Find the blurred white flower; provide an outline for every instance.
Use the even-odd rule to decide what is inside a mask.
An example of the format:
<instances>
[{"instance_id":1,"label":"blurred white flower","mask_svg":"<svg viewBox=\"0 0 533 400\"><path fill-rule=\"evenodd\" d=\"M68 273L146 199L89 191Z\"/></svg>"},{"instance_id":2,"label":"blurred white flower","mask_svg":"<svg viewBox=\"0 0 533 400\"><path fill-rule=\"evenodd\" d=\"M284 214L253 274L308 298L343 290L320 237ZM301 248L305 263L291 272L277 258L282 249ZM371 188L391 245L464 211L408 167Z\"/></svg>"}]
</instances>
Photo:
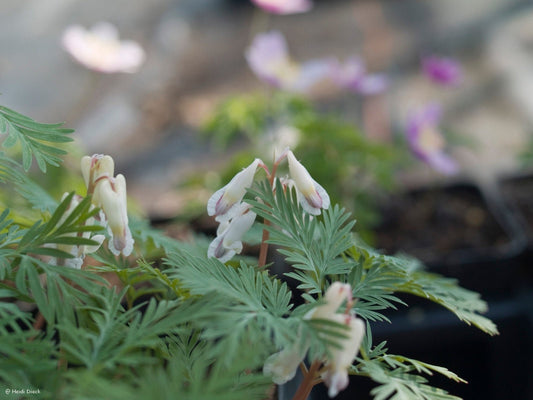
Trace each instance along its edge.
<instances>
[{"instance_id":1,"label":"blurred white flower","mask_svg":"<svg viewBox=\"0 0 533 400\"><path fill-rule=\"evenodd\" d=\"M349 382L348 374L348 370L352 364L360 348L365 332L365 324L362 320L352 315L333 314L329 316L329 320L346 325L349 329L347 337L337 340L338 347L331 346L328 348L329 354L325 361L325 371L322 375L324 382L328 388L328 394L330 398L335 397L339 392L347 387Z\"/></svg>"},{"instance_id":2,"label":"blurred white flower","mask_svg":"<svg viewBox=\"0 0 533 400\"><path fill-rule=\"evenodd\" d=\"M115 73L119 72L132 73L136 72L145 60L145 52L139 44L133 41L120 41L116 27L108 23L102 22L95 25L91 30L87 30L83 27L79 25L73 25L66 28L62 37L62 42L63 46L66 50L75 60L89 69L99 72L106 73Z\"/></svg>"},{"instance_id":3,"label":"blurred white flower","mask_svg":"<svg viewBox=\"0 0 533 400\"><path fill-rule=\"evenodd\" d=\"M307 11L311 9L313 4L310 0L251 0L254 4L266 11L275 14L287 14L302 13Z\"/></svg>"}]
</instances>

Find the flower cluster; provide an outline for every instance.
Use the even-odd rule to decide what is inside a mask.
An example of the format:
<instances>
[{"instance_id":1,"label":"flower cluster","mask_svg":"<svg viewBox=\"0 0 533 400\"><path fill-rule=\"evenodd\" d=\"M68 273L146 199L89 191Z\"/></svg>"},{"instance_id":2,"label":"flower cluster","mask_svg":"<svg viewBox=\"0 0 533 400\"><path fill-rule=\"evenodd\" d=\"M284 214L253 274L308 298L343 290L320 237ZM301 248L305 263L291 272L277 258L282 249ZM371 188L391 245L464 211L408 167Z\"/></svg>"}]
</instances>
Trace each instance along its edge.
<instances>
[{"instance_id":1,"label":"flower cluster","mask_svg":"<svg viewBox=\"0 0 533 400\"><path fill-rule=\"evenodd\" d=\"M144 61L145 57L144 51L139 44L133 41L120 41L116 27L108 23L102 22L94 26L91 30L87 30L81 26L77 25L69 26L64 32L62 38L62 43L67 52L78 62L87 68L98 72L107 73L115 73L119 72L130 73L136 72Z\"/></svg>"},{"instance_id":2,"label":"flower cluster","mask_svg":"<svg viewBox=\"0 0 533 400\"><path fill-rule=\"evenodd\" d=\"M335 397L340 391L345 389L349 383L348 370L352 364L358 352L365 333L365 325L363 321L355 316L351 311L352 299L352 290L350 285L335 281L326 291L323 304L313 309L306 315L304 319L326 320L347 326L346 335L337 342L338 346L328 346L327 354L321 362L325 365L321 371L321 378L329 388L328 393L329 397ZM270 356L265 362L263 370L266 376L271 376L274 383L283 384L293 378L300 363L304 360L308 347L297 342L294 347L285 349ZM346 312L339 314L338 309L346 301Z\"/></svg>"},{"instance_id":3,"label":"flower cluster","mask_svg":"<svg viewBox=\"0 0 533 400\"><path fill-rule=\"evenodd\" d=\"M83 157L81 161L81 166L82 174L86 184L88 195L92 195L92 203L103 211L102 220L107 226L110 237L109 248L113 254L118 255L122 253L125 257L132 253L134 243L128 223L127 207L126 184L125 177L121 174L114 177L114 161L110 156L98 154Z\"/></svg>"},{"instance_id":4,"label":"flower cluster","mask_svg":"<svg viewBox=\"0 0 533 400\"><path fill-rule=\"evenodd\" d=\"M242 201L248 189L252 184L259 166L269 173L267 168L261 159L255 159L250 165L234 176L228 184L214 193L208 201L207 208L208 215L213 216L220 224L217 230L217 236L210 245L208 251L208 257L213 257L225 262L231 259L235 254L239 254L242 250L242 237L252 226L256 217L250 206ZM283 185L295 188L299 202L304 210L311 215L319 215L322 209L327 209L330 205L330 199L325 189L312 178L306 169L296 158L292 152L287 148L275 159L275 167L286 158L288 160L289 170L291 178L283 179Z\"/></svg>"},{"instance_id":5,"label":"flower cluster","mask_svg":"<svg viewBox=\"0 0 533 400\"><path fill-rule=\"evenodd\" d=\"M335 58L330 57L311 60L299 63L291 59L286 41L283 35L277 31L258 34L246 52L245 56L249 66L259 79L277 88L291 92L300 93L307 93L316 85L322 82L328 82L340 88L364 95L369 95L379 93L386 89L388 82L386 77L382 74L368 74L363 61L356 57L350 57L344 63Z\"/></svg>"}]
</instances>

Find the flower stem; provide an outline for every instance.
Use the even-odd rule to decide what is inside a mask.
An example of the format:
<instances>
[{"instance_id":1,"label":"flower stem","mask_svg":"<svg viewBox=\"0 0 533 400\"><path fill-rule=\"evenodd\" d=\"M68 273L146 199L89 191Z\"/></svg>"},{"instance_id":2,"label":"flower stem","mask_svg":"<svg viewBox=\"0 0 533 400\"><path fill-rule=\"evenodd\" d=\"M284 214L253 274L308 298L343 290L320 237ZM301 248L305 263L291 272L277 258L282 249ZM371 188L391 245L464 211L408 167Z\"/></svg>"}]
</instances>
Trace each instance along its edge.
<instances>
[{"instance_id":1,"label":"flower stem","mask_svg":"<svg viewBox=\"0 0 533 400\"><path fill-rule=\"evenodd\" d=\"M258 268L262 267L266 264L266 260L268 251L268 244L267 242L269 238L269 233L267 229L263 229L262 239L261 244L259 257L258 264ZM268 178L271 187L273 191L275 190L274 185L275 176L279 161L278 163L274 163L271 174L265 167ZM270 225L270 221L265 218L264 223L265 227Z\"/></svg>"},{"instance_id":2,"label":"flower stem","mask_svg":"<svg viewBox=\"0 0 533 400\"><path fill-rule=\"evenodd\" d=\"M306 400L308 397L314 385L320 381L316 379L317 372L320 366L320 361L314 361L311 365L307 373L304 373L304 378L294 396L292 400Z\"/></svg>"},{"instance_id":3,"label":"flower stem","mask_svg":"<svg viewBox=\"0 0 533 400\"><path fill-rule=\"evenodd\" d=\"M268 251L268 245L269 233L267 229L263 229L263 232L261 244L259 257L258 264L258 268L262 267L266 264L266 260ZM264 222L265 225L270 225L269 221L265 219Z\"/></svg>"}]
</instances>

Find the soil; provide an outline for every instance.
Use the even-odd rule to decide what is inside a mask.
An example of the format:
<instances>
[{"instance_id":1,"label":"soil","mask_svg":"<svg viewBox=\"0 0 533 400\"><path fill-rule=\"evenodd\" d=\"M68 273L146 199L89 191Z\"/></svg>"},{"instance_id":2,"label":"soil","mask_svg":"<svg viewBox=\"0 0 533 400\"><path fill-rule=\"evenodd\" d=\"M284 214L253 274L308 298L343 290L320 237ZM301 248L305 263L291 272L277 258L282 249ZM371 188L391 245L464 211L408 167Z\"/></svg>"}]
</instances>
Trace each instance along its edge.
<instances>
[{"instance_id":1,"label":"soil","mask_svg":"<svg viewBox=\"0 0 533 400\"><path fill-rule=\"evenodd\" d=\"M466 261L470 257L474 257L502 254L504 246L510 242L511 238L491 211L481 192L474 186L463 184L413 191L391 198L383 208L383 219L376 231L376 246L391 254L402 252L412 255L427 263L453 261Z\"/></svg>"},{"instance_id":2,"label":"soil","mask_svg":"<svg viewBox=\"0 0 533 400\"><path fill-rule=\"evenodd\" d=\"M513 209L517 212L523 223L530 243L533 241L533 174L524 176L509 178L502 181L500 187L503 197Z\"/></svg>"}]
</instances>

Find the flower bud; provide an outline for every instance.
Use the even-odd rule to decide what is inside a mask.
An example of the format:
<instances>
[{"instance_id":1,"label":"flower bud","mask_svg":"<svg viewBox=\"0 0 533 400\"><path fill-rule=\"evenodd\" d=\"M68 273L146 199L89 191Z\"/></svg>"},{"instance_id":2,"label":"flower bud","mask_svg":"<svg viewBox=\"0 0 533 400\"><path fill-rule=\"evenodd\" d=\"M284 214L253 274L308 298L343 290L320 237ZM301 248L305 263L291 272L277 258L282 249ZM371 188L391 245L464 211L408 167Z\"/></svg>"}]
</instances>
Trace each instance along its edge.
<instances>
[{"instance_id":1,"label":"flower bud","mask_svg":"<svg viewBox=\"0 0 533 400\"><path fill-rule=\"evenodd\" d=\"M259 159L255 159L253 163L234 176L232 180L225 186L214 193L208 201L207 207L208 215L214 216L217 221L229 220L236 211L236 206L242 199L246 193L246 189L251 186L258 166L263 161Z\"/></svg>"},{"instance_id":2,"label":"flower bud","mask_svg":"<svg viewBox=\"0 0 533 400\"><path fill-rule=\"evenodd\" d=\"M81 171L86 185L88 189L88 193L92 194L96 182L103 177L114 177L114 161L111 156L100 154L94 154L92 157L84 156L81 161Z\"/></svg>"},{"instance_id":3,"label":"flower bud","mask_svg":"<svg viewBox=\"0 0 533 400\"><path fill-rule=\"evenodd\" d=\"M291 178L293 179L296 189L299 202L305 211L312 215L318 215L321 213L321 209L327 209L330 205L330 200L328 195L324 188L314 180L312 178L306 169L295 157L292 151L288 151L287 156Z\"/></svg>"}]
</instances>

